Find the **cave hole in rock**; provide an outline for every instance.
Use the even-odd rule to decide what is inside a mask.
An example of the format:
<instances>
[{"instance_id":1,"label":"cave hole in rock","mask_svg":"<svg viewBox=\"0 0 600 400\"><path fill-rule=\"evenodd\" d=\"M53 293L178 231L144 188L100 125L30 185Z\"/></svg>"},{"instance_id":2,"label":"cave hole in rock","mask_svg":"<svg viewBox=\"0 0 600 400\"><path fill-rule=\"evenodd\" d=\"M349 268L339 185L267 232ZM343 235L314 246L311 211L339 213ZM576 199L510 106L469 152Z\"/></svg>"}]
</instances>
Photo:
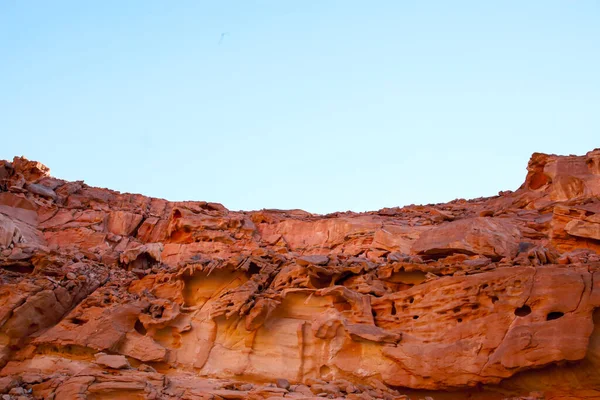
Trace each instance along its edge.
<instances>
[{"instance_id":1,"label":"cave hole in rock","mask_svg":"<svg viewBox=\"0 0 600 400\"><path fill-rule=\"evenodd\" d=\"M523 305L525 306L520 307L515 310L514 314L519 317L524 317L530 314L531 312L531 308L527 305Z\"/></svg>"},{"instance_id":2,"label":"cave hole in rock","mask_svg":"<svg viewBox=\"0 0 600 400\"><path fill-rule=\"evenodd\" d=\"M146 335L147 331L146 329L139 319L137 319L135 323L134 328L136 331L142 335Z\"/></svg>"},{"instance_id":3,"label":"cave hole in rock","mask_svg":"<svg viewBox=\"0 0 600 400\"><path fill-rule=\"evenodd\" d=\"M549 312L546 318L547 321L554 320L558 319L564 316L564 313L562 312Z\"/></svg>"},{"instance_id":4,"label":"cave hole in rock","mask_svg":"<svg viewBox=\"0 0 600 400\"><path fill-rule=\"evenodd\" d=\"M147 253L142 253L136 257L136 259L123 266L129 271L136 270L143 271L153 267L159 264L152 256Z\"/></svg>"},{"instance_id":5,"label":"cave hole in rock","mask_svg":"<svg viewBox=\"0 0 600 400\"><path fill-rule=\"evenodd\" d=\"M533 243L527 242L520 242L518 246L518 252L520 253L524 253L534 247Z\"/></svg>"},{"instance_id":6,"label":"cave hole in rock","mask_svg":"<svg viewBox=\"0 0 600 400\"><path fill-rule=\"evenodd\" d=\"M416 320L420 317L418 315L414 315L413 318L415 320Z\"/></svg>"},{"instance_id":7,"label":"cave hole in rock","mask_svg":"<svg viewBox=\"0 0 600 400\"><path fill-rule=\"evenodd\" d=\"M491 296L491 298L490 298L492 302L493 305L495 303L500 300L499 299L497 296Z\"/></svg>"},{"instance_id":8,"label":"cave hole in rock","mask_svg":"<svg viewBox=\"0 0 600 400\"><path fill-rule=\"evenodd\" d=\"M331 368L326 365L322 365L319 370L319 371L321 378L327 378L327 377L331 372Z\"/></svg>"},{"instance_id":9,"label":"cave hole in rock","mask_svg":"<svg viewBox=\"0 0 600 400\"><path fill-rule=\"evenodd\" d=\"M344 297L335 295L333 301L333 305L335 309L341 312L351 310L352 308L351 304L347 301ZM374 317L375 316L374 312L372 309L372 313Z\"/></svg>"},{"instance_id":10,"label":"cave hole in rock","mask_svg":"<svg viewBox=\"0 0 600 400\"><path fill-rule=\"evenodd\" d=\"M550 183L550 180L548 176L541 172L536 172L530 176L529 187L530 189L535 190L539 189L549 183Z\"/></svg>"},{"instance_id":11,"label":"cave hole in rock","mask_svg":"<svg viewBox=\"0 0 600 400\"><path fill-rule=\"evenodd\" d=\"M411 286L422 284L426 279L426 273L421 271L409 271L401 270L393 273L391 277L387 280L392 283L410 285L407 287L413 287Z\"/></svg>"},{"instance_id":12,"label":"cave hole in rock","mask_svg":"<svg viewBox=\"0 0 600 400\"><path fill-rule=\"evenodd\" d=\"M335 302L333 305L335 309L341 312L346 311L350 311L352 308L350 304L346 301L342 301L338 302ZM375 314L372 315L375 316Z\"/></svg>"},{"instance_id":13,"label":"cave hole in rock","mask_svg":"<svg viewBox=\"0 0 600 400\"><path fill-rule=\"evenodd\" d=\"M248 270L248 274L253 275L257 274L260 272L261 268L256 264L252 262L251 262Z\"/></svg>"},{"instance_id":14,"label":"cave hole in rock","mask_svg":"<svg viewBox=\"0 0 600 400\"><path fill-rule=\"evenodd\" d=\"M414 303L414 298L412 297L409 298L409 303L412 303L410 304Z\"/></svg>"},{"instance_id":15,"label":"cave hole in rock","mask_svg":"<svg viewBox=\"0 0 600 400\"><path fill-rule=\"evenodd\" d=\"M394 302L392 302L391 307L391 315L396 315L397 312L396 307Z\"/></svg>"},{"instance_id":16,"label":"cave hole in rock","mask_svg":"<svg viewBox=\"0 0 600 400\"><path fill-rule=\"evenodd\" d=\"M148 311L148 315L149 313L153 318L157 319L162 318L163 312L164 314L164 307L159 305L151 305Z\"/></svg>"},{"instance_id":17,"label":"cave hole in rock","mask_svg":"<svg viewBox=\"0 0 600 400\"><path fill-rule=\"evenodd\" d=\"M75 325L82 325L89 321L86 320L78 317L74 317L70 319L70 322Z\"/></svg>"},{"instance_id":18,"label":"cave hole in rock","mask_svg":"<svg viewBox=\"0 0 600 400\"><path fill-rule=\"evenodd\" d=\"M321 289L329 287L331 283L331 278L330 276L326 276L319 274L317 274L317 276L310 275L309 280L310 278L310 285L315 289Z\"/></svg>"},{"instance_id":19,"label":"cave hole in rock","mask_svg":"<svg viewBox=\"0 0 600 400\"><path fill-rule=\"evenodd\" d=\"M463 322L463 319L462 318L458 318L457 321L459 323Z\"/></svg>"},{"instance_id":20,"label":"cave hole in rock","mask_svg":"<svg viewBox=\"0 0 600 400\"><path fill-rule=\"evenodd\" d=\"M345 272L342 274L334 280L334 284L345 286L343 285L347 282L346 281L355 276L353 273L349 272Z\"/></svg>"},{"instance_id":21,"label":"cave hole in rock","mask_svg":"<svg viewBox=\"0 0 600 400\"><path fill-rule=\"evenodd\" d=\"M8 264L10 265L5 265L1 266L1 268L7 271L24 274L29 274L33 273L34 269L34 266L30 264L25 265L23 264Z\"/></svg>"}]
</instances>

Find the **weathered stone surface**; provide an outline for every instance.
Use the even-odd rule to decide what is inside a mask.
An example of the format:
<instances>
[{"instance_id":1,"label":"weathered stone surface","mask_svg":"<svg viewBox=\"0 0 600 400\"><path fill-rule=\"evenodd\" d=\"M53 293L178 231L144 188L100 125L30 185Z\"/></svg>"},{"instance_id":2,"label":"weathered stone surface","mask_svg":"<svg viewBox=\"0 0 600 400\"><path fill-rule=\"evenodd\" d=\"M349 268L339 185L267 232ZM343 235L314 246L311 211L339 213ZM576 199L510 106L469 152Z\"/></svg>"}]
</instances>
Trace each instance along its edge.
<instances>
[{"instance_id":1,"label":"weathered stone surface","mask_svg":"<svg viewBox=\"0 0 600 400\"><path fill-rule=\"evenodd\" d=\"M230 211L215 202L171 202L53 179L44 165L21 158L0 164L0 395L18 398L91 399L216 399L321 398L376 399L465 398L487 400L507 398L600 399L600 199L600 149L580 157L533 154L524 184L515 192L501 192L498 196L430 205L389 208L362 214L348 212L320 216L297 210Z\"/></svg>"},{"instance_id":2,"label":"weathered stone surface","mask_svg":"<svg viewBox=\"0 0 600 400\"><path fill-rule=\"evenodd\" d=\"M55 192L50 188L40 184L30 183L26 185L26 189L30 191L32 193L40 196L43 197L55 200L57 197Z\"/></svg>"},{"instance_id":3,"label":"weathered stone surface","mask_svg":"<svg viewBox=\"0 0 600 400\"><path fill-rule=\"evenodd\" d=\"M95 359L95 363L99 365L114 369L119 369L130 368L130 365L126 358L122 355L111 355L103 353L98 353L94 355Z\"/></svg>"},{"instance_id":4,"label":"weathered stone surface","mask_svg":"<svg viewBox=\"0 0 600 400\"><path fill-rule=\"evenodd\" d=\"M600 240L600 219L598 222L594 221L585 220L581 221L572 220L565 226L565 230L569 235L585 238ZM598 213L597 217L600 217Z\"/></svg>"},{"instance_id":5,"label":"weathered stone surface","mask_svg":"<svg viewBox=\"0 0 600 400\"><path fill-rule=\"evenodd\" d=\"M455 253L478 254L497 259L504 257L514 257L518 250L518 245L521 235L518 229L513 225L499 218L490 218L479 217L456 220L422 233L413 246L413 251L419 254L437 256L441 256Z\"/></svg>"},{"instance_id":6,"label":"weathered stone surface","mask_svg":"<svg viewBox=\"0 0 600 400\"><path fill-rule=\"evenodd\" d=\"M325 255L306 255L308 256L303 256L298 258L296 261L299 265L306 266L311 264L318 265L327 265L329 261L329 257Z\"/></svg>"},{"instance_id":7,"label":"weathered stone surface","mask_svg":"<svg viewBox=\"0 0 600 400\"><path fill-rule=\"evenodd\" d=\"M9 218L1 214L0 215L0 247L7 247L13 244L19 244L22 240L22 236L21 232L13 221Z\"/></svg>"},{"instance_id":8,"label":"weathered stone surface","mask_svg":"<svg viewBox=\"0 0 600 400\"><path fill-rule=\"evenodd\" d=\"M600 198L596 197L582 204L566 205L557 205L553 207L553 211L552 218L550 222L552 243L560 250L569 251L579 248L588 248L600 252Z\"/></svg>"}]
</instances>

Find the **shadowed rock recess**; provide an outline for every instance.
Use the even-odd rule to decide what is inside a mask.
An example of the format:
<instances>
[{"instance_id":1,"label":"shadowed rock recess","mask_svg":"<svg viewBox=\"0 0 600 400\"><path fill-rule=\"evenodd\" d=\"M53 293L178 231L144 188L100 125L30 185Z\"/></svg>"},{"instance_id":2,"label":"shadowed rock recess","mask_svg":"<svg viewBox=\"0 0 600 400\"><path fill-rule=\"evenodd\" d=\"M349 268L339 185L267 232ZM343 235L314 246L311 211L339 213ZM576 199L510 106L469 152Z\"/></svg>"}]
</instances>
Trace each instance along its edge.
<instances>
[{"instance_id":1,"label":"shadowed rock recess","mask_svg":"<svg viewBox=\"0 0 600 400\"><path fill-rule=\"evenodd\" d=\"M532 155L525 182L518 190L502 192L497 196L430 205L388 208L373 212L317 215L298 210L230 211L218 203L176 202L96 188L50 177L48 167L22 157L0 162L0 399L266 399L270 398L431 399L600 399L600 148L581 156Z\"/></svg>"}]
</instances>

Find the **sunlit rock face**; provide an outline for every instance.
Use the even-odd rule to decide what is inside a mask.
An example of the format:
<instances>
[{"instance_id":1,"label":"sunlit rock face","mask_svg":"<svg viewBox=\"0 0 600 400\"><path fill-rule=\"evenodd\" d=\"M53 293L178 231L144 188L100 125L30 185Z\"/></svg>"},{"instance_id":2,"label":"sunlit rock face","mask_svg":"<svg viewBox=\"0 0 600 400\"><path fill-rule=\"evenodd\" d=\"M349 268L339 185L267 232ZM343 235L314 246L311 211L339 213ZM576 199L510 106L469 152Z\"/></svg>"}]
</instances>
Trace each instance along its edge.
<instances>
[{"instance_id":1,"label":"sunlit rock face","mask_svg":"<svg viewBox=\"0 0 600 400\"><path fill-rule=\"evenodd\" d=\"M203 202L175 202L90 187L81 182L68 182L51 177L47 166L22 158L0 162L0 393L11 399L261 399L273 398L432 399L599 399L600 391L600 149L581 156L532 155L524 184L516 191L501 192L498 196L431 205L383 209L375 212L316 215L298 210L229 211L220 204Z\"/></svg>"}]
</instances>

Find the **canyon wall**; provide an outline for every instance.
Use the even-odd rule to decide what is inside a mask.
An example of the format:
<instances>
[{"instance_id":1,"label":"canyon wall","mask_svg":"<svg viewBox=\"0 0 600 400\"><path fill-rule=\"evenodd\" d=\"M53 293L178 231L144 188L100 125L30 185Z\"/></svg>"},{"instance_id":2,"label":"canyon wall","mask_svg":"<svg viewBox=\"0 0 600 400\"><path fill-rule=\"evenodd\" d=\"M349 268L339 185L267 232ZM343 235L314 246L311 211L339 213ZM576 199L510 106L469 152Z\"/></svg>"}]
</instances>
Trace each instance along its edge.
<instances>
[{"instance_id":1,"label":"canyon wall","mask_svg":"<svg viewBox=\"0 0 600 400\"><path fill-rule=\"evenodd\" d=\"M494 197L379 210L374 212L315 215L299 210L230 211L218 203L176 202L96 188L51 177L46 165L20 157L0 163L0 394L2 399L260 399L272 398L431 399L600 399L600 152L599 148L582 156L532 155L523 186Z\"/></svg>"}]
</instances>

